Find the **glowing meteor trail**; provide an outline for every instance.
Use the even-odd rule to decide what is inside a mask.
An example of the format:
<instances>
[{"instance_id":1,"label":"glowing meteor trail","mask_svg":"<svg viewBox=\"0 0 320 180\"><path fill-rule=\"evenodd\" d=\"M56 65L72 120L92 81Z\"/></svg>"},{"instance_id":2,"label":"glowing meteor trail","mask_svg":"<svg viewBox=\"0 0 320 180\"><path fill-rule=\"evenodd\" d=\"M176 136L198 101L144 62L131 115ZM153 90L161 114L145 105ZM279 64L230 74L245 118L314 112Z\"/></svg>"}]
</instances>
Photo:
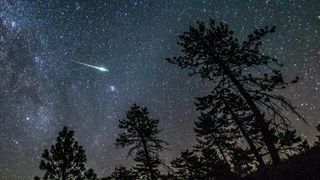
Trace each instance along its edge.
<instances>
[{"instance_id":1,"label":"glowing meteor trail","mask_svg":"<svg viewBox=\"0 0 320 180\"><path fill-rule=\"evenodd\" d=\"M105 68L100 66L101 67L91 65L89 64L83 63L78 61L70 60L72 61L79 64L89 67L94 68L101 71L105 72L109 72L109 70Z\"/></svg>"}]
</instances>

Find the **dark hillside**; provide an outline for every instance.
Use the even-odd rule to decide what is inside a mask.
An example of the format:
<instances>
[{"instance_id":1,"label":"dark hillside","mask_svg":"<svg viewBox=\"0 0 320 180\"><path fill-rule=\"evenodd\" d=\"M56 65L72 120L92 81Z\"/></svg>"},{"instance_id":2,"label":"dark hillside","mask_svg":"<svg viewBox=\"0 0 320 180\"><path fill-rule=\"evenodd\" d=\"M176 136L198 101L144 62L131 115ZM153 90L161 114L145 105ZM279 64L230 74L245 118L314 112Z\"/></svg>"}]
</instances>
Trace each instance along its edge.
<instances>
[{"instance_id":1,"label":"dark hillside","mask_svg":"<svg viewBox=\"0 0 320 180\"><path fill-rule=\"evenodd\" d=\"M278 165L273 165L257 172L247 176L242 179L249 180L283 180L287 179L294 180L320 180L320 146L318 145L313 147L305 152L298 155L294 156Z\"/></svg>"}]
</instances>

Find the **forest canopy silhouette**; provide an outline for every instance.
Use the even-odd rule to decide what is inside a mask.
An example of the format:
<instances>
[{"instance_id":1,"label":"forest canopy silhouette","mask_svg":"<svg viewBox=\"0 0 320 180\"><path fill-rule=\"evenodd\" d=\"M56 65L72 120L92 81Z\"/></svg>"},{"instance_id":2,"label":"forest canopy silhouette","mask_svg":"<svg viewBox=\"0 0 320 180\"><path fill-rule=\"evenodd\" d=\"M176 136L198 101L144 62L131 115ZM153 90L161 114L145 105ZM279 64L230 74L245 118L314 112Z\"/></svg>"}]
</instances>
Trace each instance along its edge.
<instances>
[{"instance_id":1,"label":"forest canopy silhouette","mask_svg":"<svg viewBox=\"0 0 320 180\"><path fill-rule=\"evenodd\" d=\"M160 153L167 150L169 144L160 138L159 134L166 132L158 130L158 124L161 120L150 117L147 107L141 107L134 103L127 112L124 119L119 120L119 127L120 131L115 142L116 147L128 149L128 154L135 162L134 167L126 167L120 164L109 177L99 178L93 169L87 169L85 152L82 147L74 138L74 132L66 127L59 133L56 144L44 150L40 164L40 169L44 171L43 177L35 177L35 179L59 179L63 180L72 179L145 179L149 180L162 179L193 179L215 179L219 180L236 179L282 179L286 178L295 179L310 177L310 179L319 179L319 163L311 167L308 163L311 158L319 161L319 142L310 147L307 141L298 136L296 130L291 125L291 121L287 115L291 113L307 123L304 118L287 98L281 95L279 90L287 88L293 83L297 83L298 77L289 82L284 81L281 69L283 65L279 60L263 53L261 48L264 37L275 32L275 27L266 27L253 31L244 41L240 42L226 23L217 23L211 19L208 24L199 21L186 32L179 36L178 44L182 49L182 55L178 57L167 58L166 61L179 67L190 71L190 76L195 76L214 84L214 88L205 96L196 98L195 108L199 113L198 119L194 123L194 130L197 142L191 150L185 150L169 164L165 164L160 158ZM320 131L320 125L316 128Z\"/></svg>"}]
</instances>

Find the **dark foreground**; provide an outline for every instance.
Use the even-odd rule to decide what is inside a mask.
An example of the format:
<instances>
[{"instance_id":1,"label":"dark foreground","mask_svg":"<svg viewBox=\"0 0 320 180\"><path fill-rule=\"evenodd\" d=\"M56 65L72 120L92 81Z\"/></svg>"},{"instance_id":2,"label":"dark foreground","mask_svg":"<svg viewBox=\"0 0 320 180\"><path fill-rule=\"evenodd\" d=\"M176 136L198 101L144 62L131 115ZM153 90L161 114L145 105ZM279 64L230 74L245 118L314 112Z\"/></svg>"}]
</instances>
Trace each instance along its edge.
<instances>
[{"instance_id":1,"label":"dark foreground","mask_svg":"<svg viewBox=\"0 0 320 180\"><path fill-rule=\"evenodd\" d=\"M294 156L289 159L284 161L279 165L273 165L266 168L248 176L247 176L242 179L249 180L287 180L285 179L292 180L320 180L320 145L316 145L310 149L305 152L298 155Z\"/></svg>"}]
</instances>

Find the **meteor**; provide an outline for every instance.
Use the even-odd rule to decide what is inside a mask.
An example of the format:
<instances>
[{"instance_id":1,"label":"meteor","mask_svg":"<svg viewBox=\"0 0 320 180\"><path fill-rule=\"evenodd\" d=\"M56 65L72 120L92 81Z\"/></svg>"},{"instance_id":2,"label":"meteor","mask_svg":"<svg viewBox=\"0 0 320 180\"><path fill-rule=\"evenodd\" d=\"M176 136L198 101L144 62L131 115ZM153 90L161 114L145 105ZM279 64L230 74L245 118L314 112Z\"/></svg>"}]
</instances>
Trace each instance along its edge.
<instances>
[{"instance_id":1,"label":"meteor","mask_svg":"<svg viewBox=\"0 0 320 180\"><path fill-rule=\"evenodd\" d=\"M101 71L105 72L109 72L109 70L101 66L100 67L88 64L77 61L71 60L72 61L78 64L79 64L89 67L94 68Z\"/></svg>"}]
</instances>

